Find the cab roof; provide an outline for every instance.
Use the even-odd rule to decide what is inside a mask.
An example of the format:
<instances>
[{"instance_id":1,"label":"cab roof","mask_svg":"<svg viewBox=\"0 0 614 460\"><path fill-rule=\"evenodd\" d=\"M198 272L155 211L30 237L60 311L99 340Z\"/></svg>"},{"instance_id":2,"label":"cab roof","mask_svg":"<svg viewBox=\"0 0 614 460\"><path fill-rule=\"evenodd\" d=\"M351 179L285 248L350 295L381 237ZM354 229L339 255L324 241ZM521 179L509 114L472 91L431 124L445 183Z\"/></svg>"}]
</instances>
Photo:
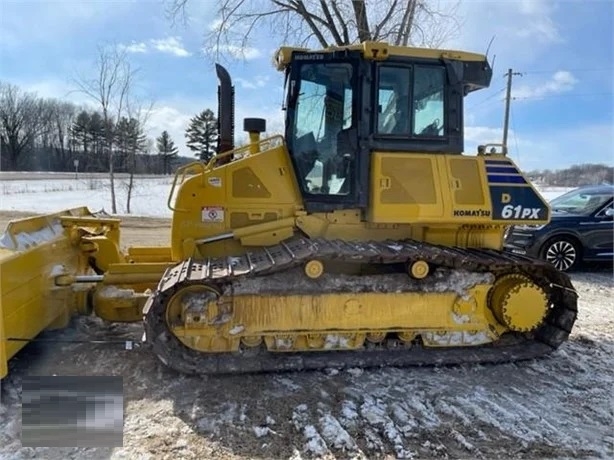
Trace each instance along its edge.
<instances>
[{"instance_id":1,"label":"cab roof","mask_svg":"<svg viewBox=\"0 0 614 460\"><path fill-rule=\"evenodd\" d=\"M420 48L390 45L384 42L378 42L368 41L363 43L344 46L334 46L323 49L316 50L304 48L283 46L278 49L274 56L274 60L276 68L281 71L285 69L291 61L293 53L300 52L327 53L346 50L351 51L360 51L365 59L378 60L385 60L391 57L412 57L424 59L440 59L455 60L467 62L487 62L486 55L461 51L426 48Z\"/></svg>"}]
</instances>

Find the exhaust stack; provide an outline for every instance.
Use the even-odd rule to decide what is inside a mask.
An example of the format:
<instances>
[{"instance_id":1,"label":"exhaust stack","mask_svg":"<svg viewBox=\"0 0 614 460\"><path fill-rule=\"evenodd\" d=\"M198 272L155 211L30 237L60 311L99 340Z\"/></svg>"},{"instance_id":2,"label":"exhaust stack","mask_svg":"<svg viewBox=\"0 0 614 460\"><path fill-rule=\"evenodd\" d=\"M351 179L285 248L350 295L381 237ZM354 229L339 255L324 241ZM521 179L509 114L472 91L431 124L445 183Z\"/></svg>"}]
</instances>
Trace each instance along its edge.
<instances>
[{"instance_id":1,"label":"exhaust stack","mask_svg":"<svg viewBox=\"0 0 614 460\"><path fill-rule=\"evenodd\" d=\"M234 149L234 118L235 120L234 90L229 73L222 65L215 63L216 73L219 80L218 91L218 146L217 153L219 154L230 151ZM219 163L225 163L231 160L229 158Z\"/></svg>"}]
</instances>

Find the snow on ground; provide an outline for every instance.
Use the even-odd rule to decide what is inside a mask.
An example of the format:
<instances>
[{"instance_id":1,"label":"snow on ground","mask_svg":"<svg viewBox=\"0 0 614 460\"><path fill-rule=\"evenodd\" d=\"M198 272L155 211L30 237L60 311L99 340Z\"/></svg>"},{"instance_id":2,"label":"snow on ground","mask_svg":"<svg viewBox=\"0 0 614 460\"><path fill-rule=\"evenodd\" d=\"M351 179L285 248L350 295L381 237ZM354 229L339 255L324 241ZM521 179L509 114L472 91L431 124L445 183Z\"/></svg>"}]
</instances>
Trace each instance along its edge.
<instances>
[{"instance_id":1,"label":"snow on ground","mask_svg":"<svg viewBox=\"0 0 614 460\"><path fill-rule=\"evenodd\" d=\"M40 178L34 173L31 179L21 179L21 174L12 173L12 180L6 180L0 175L0 211L14 211L51 212L74 207L87 206L91 211L105 210L110 213L111 209L110 187L108 179L101 175L87 175L77 179L66 174L56 176L39 174ZM166 205L173 177L165 176L136 176L131 205L131 214L137 216L172 217L172 213ZM116 183L118 215L126 214L127 178L119 178ZM563 187L540 187L538 189L545 199L550 200L572 189Z\"/></svg>"},{"instance_id":2,"label":"snow on ground","mask_svg":"<svg viewBox=\"0 0 614 460\"><path fill-rule=\"evenodd\" d=\"M7 211L30 211L40 213L58 211L64 209L82 206L86 206L93 211L104 210L111 213L111 199L110 184L108 178L98 175L76 179L72 178L51 179L5 180L0 181L0 210ZM154 177L150 176L142 177L136 176L131 201L131 214L135 215L157 217L171 217L172 213L167 206L167 200L173 177L165 176ZM127 178L121 178L116 181L117 206L119 215L127 214L126 207L128 182Z\"/></svg>"},{"instance_id":3,"label":"snow on ground","mask_svg":"<svg viewBox=\"0 0 614 460\"><path fill-rule=\"evenodd\" d=\"M8 379L3 382L0 411L0 459L44 458L49 459L80 458L142 459L203 458L225 459L260 458L291 459L330 458L464 458L478 459L505 458L614 458L614 302L614 285L611 268L572 273L572 280L580 295L578 321L569 341L547 358L520 363L497 365L475 365L441 368L408 368L356 369L241 376L195 377L181 376L165 368L146 349L124 350L115 345L50 343L32 344L12 361ZM21 448L20 441L21 378L25 375L51 375L81 374L122 375L124 380L125 416L123 447L91 449L65 448ZM46 333L45 338L138 339L141 325L111 325L95 319L80 318L70 330Z\"/></svg>"},{"instance_id":4,"label":"snow on ground","mask_svg":"<svg viewBox=\"0 0 614 460\"><path fill-rule=\"evenodd\" d=\"M514 364L437 368L328 370L319 372L213 377L190 377L176 374L159 363L147 349L138 347L130 351L116 344L66 343L32 343L10 362L9 378L3 380L0 392L0 459L44 458L169 459L312 458L614 458L614 312L614 284L611 268L572 274L572 280L580 295L579 319L569 341L547 359ZM21 380L24 375L122 375L124 380L125 416L123 448L21 448ZM110 210L109 190L104 177L27 180L20 178L0 181L0 210L47 212L78 206ZM93 318L79 318L70 329L45 333L45 339L133 339L138 342L142 334L141 324L109 324ZM171 178L138 178L132 213L148 216L170 217L166 204ZM552 199L569 189L540 188L545 198ZM120 213L125 213L125 191L119 186Z\"/></svg>"}]
</instances>

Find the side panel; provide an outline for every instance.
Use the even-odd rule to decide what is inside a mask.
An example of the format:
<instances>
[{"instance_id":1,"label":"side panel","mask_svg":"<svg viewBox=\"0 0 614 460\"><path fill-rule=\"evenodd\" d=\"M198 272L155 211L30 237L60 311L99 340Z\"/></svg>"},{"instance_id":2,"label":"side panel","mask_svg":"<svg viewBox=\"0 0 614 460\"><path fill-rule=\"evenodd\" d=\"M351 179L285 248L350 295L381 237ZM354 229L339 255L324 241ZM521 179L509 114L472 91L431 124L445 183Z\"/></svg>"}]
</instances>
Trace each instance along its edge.
<instances>
[{"instance_id":1,"label":"side panel","mask_svg":"<svg viewBox=\"0 0 614 460\"><path fill-rule=\"evenodd\" d=\"M508 158L501 156L471 156L432 154L408 154L385 152L376 152L372 155L371 178L371 199L367 220L375 223L446 224L491 224L506 225L520 223L545 223L549 221L549 208L542 198Z\"/></svg>"},{"instance_id":2,"label":"side panel","mask_svg":"<svg viewBox=\"0 0 614 460\"><path fill-rule=\"evenodd\" d=\"M505 157L491 158L486 157L483 161L487 176L488 187L493 209L493 220L509 223L547 223L550 219L550 209L543 199L512 161Z\"/></svg>"},{"instance_id":3,"label":"side panel","mask_svg":"<svg viewBox=\"0 0 614 460\"><path fill-rule=\"evenodd\" d=\"M302 207L302 202L287 150L283 144L259 153L252 154L194 176L184 182L178 191L176 197L172 228L172 256L175 261L193 256L198 245L198 240L217 237L241 228L262 225L294 216L297 210ZM236 253L242 249L237 240L227 239L207 244L208 255Z\"/></svg>"},{"instance_id":4,"label":"side panel","mask_svg":"<svg viewBox=\"0 0 614 460\"><path fill-rule=\"evenodd\" d=\"M411 223L423 221L442 221L445 212L441 181L437 156L431 155L416 155L393 153L378 153L372 155L370 215L368 220L379 223Z\"/></svg>"}]
</instances>

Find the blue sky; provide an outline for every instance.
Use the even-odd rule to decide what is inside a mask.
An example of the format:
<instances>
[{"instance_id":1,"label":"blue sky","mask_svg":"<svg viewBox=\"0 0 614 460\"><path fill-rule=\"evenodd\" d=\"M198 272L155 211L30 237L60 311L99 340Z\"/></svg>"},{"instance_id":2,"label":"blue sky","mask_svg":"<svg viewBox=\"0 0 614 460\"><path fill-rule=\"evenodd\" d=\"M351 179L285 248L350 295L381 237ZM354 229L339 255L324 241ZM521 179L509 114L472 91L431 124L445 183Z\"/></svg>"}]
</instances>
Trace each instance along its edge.
<instances>
[{"instance_id":1,"label":"blue sky","mask_svg":"<svg viewBox=\"0 0 614 460\"><path fill-rule=\"evenodd\" d=\"M496 55L493 80L490 88L469 95L465 102L466 150L473 153L477 144L502 139L504 73L510 68L524 75L514 77L512 113L509 138L510 156L525 169L554 169L584 162L614 163L614 23L614 2L607 0L550 1L546 0L464 0L460 5L461 30L445 44L446 48L485 52L491 38L495 36L489 55ZM202 54L203 34L215 20L213 2L191 0L188 23L173 25L166 15L166 3L161 0L110 0L106 1L66 0L0 0L0 78L45 97L58 97L84 104L86 97L73 92L75 75L92 75L98 44L115 43L126 47L132 65L139 68L138 91L156 102L149 124L152 138L167 128L185 156L190 155L184 144L184 131L190 117L207 107L215 111L217 81L212 64ZM281 107L283 78L271 65L272 52L280 43L270 36L268 28L244 50L244 58L225 62L236 86L237 111L237 129L241 129L243 116L266 117L270 129L279 131L282 123Z\"/></svg>"}]
</instances>

